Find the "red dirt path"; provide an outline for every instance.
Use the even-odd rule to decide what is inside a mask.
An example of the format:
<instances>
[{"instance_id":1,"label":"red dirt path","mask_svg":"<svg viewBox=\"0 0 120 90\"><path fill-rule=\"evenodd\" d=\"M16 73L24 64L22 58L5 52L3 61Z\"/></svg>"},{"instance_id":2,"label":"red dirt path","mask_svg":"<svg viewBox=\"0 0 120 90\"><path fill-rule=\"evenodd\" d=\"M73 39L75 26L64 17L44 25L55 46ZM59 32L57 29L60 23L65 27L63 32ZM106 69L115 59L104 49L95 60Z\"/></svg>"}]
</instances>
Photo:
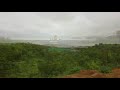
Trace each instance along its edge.
<instances>
[{"instance_id":1,"label":"red dirt path","mask_svg":"<svg viewBox=\"0 0 120 90\"><path fill-rule=\"evenodd\" d=\"M120 68L116 68L114 69L113 69L111 73L105 74L99 72L95 70L82 70L78 73L70 75L65 76L64 78L120 78Z\"/></svg>"}]
</instances>

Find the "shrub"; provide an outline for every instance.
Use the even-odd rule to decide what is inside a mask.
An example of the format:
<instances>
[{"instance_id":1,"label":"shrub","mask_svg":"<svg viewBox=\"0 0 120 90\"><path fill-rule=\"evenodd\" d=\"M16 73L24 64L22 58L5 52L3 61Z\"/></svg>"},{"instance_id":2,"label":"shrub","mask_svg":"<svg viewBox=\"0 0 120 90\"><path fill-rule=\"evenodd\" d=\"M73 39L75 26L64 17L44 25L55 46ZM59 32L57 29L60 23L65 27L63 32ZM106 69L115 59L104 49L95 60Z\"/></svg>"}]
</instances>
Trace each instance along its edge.
<instances>
[{"instance_id":1,"label":"shrub","mask_svg":"<svg viewBox=\"0 0 120 90\"><path fill-rule=\"evenodd\" d=\"M101 66L100 68L100 72L103 73L110 73L112 70L112 68L107 66Z\"/></svg>"},{"instance_id":2,"label":"shrub","mask_svg":"<svg viewBox=\"0 0 120 90\"><path fill-rule=\"evenodd\" d=\"M39 62L38 67L40 76L45 77L51 77L56 76L64 72L64 68L62 64L58 61L46 61L48 60Z\"/></svg>"},{"instance_id":3,"label":"shrub","mask_svg":"<svg viewBox=\"0 0 120 90\"><path fill-rule=\"evenodd\" d=\"M87 69L95 70L99 70L100 68L100 66L101 62L97 60L90 60L92 61L87 61L86 64L85 64Z\"/></svg>"},{"instance_id":4,"label":"shrub","mask_svg":"<svg viewBox=\"0 0 120 90\"><path fill-rule=\"evenodd\" d=\"M80 70L83 68L79 66L75 66L77 67L73 67L65 72L67 74L71 74L75 73L80 72Z\"/></svg>"}]
</instances>

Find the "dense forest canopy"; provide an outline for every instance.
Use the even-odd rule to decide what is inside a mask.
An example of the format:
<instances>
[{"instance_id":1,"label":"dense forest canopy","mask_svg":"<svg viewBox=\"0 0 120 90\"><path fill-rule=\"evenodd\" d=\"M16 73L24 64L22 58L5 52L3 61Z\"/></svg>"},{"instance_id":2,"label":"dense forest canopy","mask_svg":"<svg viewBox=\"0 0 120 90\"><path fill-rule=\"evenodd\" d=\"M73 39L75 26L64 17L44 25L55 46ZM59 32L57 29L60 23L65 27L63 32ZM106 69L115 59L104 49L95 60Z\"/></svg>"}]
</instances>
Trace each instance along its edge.
<instances>
[{"instance_id":1,"label":"dense forest canopy","mask_svg":"<svg viewBox=\"0 0 120 90\"><path fill-rule=\"evenodd\" d=\"M61 77L65 75L71 74L81 70L97 70L103 73L107 73L111 71L112 68L116 67L120 67L120 45L118 44L103 44L101 43L94 46L90 46L86 48L61 48L53 47L38 45L27 43L18 43L12 44L8 43L4 44L0 44L0 77L3 77L7 78L11 77L22 78L20 77L26 78L26 77L30 78L30 77L34 78L39 77L39 78L48 77Z\"/></svg>"}]
</instances>

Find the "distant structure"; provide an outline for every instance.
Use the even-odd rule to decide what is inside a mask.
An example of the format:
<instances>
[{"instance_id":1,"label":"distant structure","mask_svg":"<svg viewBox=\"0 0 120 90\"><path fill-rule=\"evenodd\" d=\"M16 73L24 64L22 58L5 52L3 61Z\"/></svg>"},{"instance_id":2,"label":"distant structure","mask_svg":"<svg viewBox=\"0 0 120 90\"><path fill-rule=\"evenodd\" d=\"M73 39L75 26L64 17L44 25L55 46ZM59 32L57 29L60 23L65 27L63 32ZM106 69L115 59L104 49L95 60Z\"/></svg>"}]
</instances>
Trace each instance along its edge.
<instances>
[{"instance_id":1,"label":"distant structure","mask_svg":"<svg viewBox=\"0 0 120 90\"><path fill-rule=\"evenodd\" d=\"M10 39L6 33L0 33L0 40L3 41L10 40Z\"/></svg>"},{"instance_id":2,"label":"distant structure","mask_svg":"<svg viewBox=\"0 0 120 90\"><path fill-rule=\"evenodd\" d=\"M49 43L51 44L49 45L58 45L58 41L60 40L57 35L54 35L54 37L50 39Z\"/></svg>"}]
</instances>

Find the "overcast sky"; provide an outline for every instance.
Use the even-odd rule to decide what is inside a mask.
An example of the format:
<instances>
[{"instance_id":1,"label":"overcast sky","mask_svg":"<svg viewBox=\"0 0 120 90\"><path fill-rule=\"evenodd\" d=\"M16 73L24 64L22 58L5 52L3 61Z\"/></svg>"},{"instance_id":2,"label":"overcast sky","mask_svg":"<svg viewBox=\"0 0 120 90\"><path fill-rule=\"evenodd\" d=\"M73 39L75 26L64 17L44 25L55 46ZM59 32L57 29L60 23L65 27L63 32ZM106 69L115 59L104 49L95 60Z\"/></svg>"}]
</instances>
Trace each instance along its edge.
<instances>
[{"instance_id":1,"label":"overcast sky","mask_svg":"<svg viewBox=\"0 0 120 90\"><path fill-rule=\"evenodd\" d=\"M64 39L74 37L93 36L101 36L110 35L114 33L115 31L120 30L120 12L0 12L0 36L7 36L13 39L51 39L49 38L53 35L57 35L61 38Z\"/></svg>"}]
</instances>

